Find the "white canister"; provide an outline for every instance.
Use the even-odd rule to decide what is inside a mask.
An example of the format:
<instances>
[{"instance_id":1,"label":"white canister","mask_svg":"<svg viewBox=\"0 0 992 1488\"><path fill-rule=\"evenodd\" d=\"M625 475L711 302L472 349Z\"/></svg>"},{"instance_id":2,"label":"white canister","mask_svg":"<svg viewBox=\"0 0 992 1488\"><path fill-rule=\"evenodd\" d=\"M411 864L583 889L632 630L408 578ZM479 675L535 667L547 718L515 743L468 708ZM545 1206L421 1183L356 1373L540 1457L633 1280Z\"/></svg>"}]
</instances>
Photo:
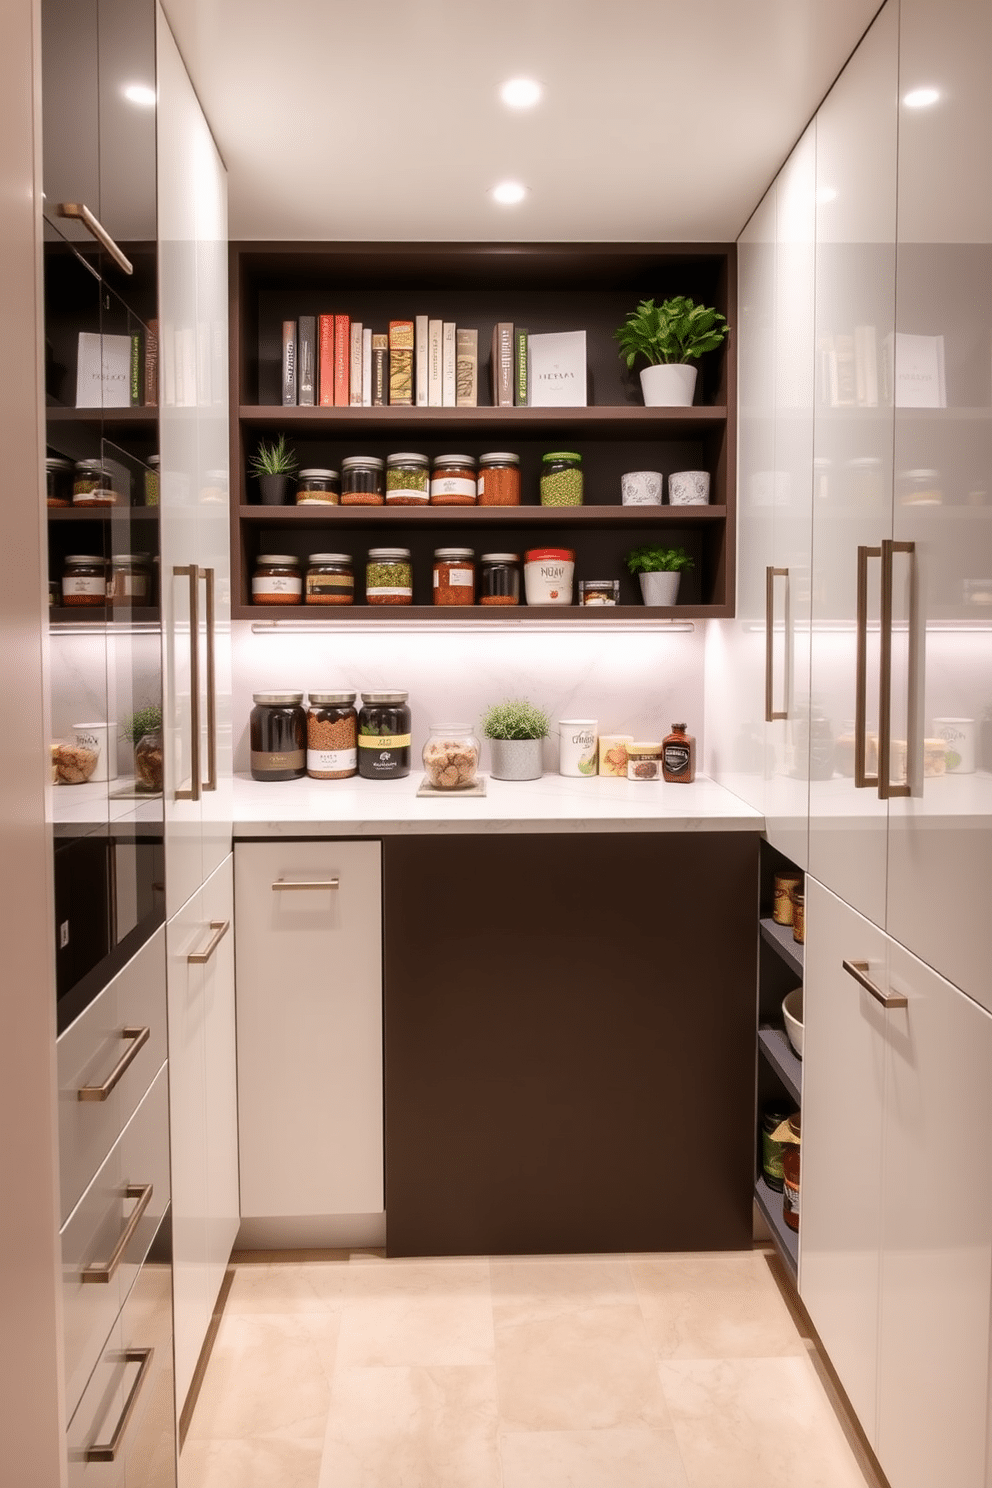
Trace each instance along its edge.
<instances>
[{"instance_id":1,"label":"white canister","mask_svg":"<svg viewBox=\"0 0 992 1488\"><path fill-rule=\"evenodd\" d=\"M559 737L559 772L562 776L589 777L597 775L598 755L597 720L583 719L566 719L558 721Z\"/></svg>"},{"instance_id":2,"label":"white canister","mask_svg":"<svg viewBox=\"0 0 992 1488\"><path fill-rule=\"evenodd\" d=\"M524 575L526 604L534 606L543 605L571 605L572 599L575 554L573 550L547 548L530 550L525 553Z\"/></svg>"},{"instance_id":3,"label":"white canister","mask_svg":"<svg viewBox=\"0 0 992 1488\"><path fill-rule=\"evenodd\" d=\"M710 476L707 471L693 470L672 473L669 477L669 505L687 505L708 504L710 496Z\"/></svg>"},{"instance_id":4,"label":"white canister","mask_svg":"<svg viewBox=\"0 0 992 1488\"><path fill-rule=\"evenodd\" d=\"M621 483L622 505L627 506L658 505L662 504L663 474L657 471L632 471L621 474Z\"/></svg>"},{"instance_id":5,"label":"white canister","mask_svg":"<svg viewBox=\"0 0 992 1488\"><path fill-rule=\"evenodd\" d=\"M946 772L951 773L971 773L975 772L976 742L975 720L970 718L934 718L934 734L946 742Z\"/></svg>"},{"instance_id":6,"label":"white canister","mask_svg":"<svg viewBox=\"0 0 992 1488\"><path fill-rule=\"evenodd\" d=\"M93 722L72 724L75 744L79 747L90 749L97 753L97 762L93 773L89 778L92 783L117 779L117 761L116 754L117 722Z\"/></svg>"}]
</instances>

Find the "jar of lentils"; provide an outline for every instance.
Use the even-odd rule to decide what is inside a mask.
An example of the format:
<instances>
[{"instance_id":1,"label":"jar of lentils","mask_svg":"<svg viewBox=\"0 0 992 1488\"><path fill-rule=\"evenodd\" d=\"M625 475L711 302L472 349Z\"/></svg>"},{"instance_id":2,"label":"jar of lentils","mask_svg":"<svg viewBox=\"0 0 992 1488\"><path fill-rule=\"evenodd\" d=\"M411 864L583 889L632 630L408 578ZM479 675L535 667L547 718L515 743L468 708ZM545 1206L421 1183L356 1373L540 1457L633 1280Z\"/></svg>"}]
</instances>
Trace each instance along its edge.
<instances>
[{"instance_id":1,"label":"jar of lentils","mask_svg":"<svg viewBox=\"0 0 992 1488\"><path fill-rule=\"evenodd\" d=\"M423 505L429 502L429 460L426 455L402 452L389 455L386 462L386 488L385 499L387 505Z\"/></svg>"},{"instance_id":2,"label":"jar of lentils","mask_svg":"<svg viewBox=\"0 0 992 1488\"><path fill-rule=\"evenodd\" d=\"M340 478L337 471L324 468L308 468L299 471L296 494L296 504L333 505L340 503Z\"/></svg>"},{"instance_id":3,"label":"jar of lentils","mask_svg":"<svg viewBox=\"0 0 992 1488\"><path fill-rule=\"evenodd\" d=\"M354 599L354 577L352 556L348 554L330 553L318 553L309 555L305 583L305 600L306 604L331 605L351 605Z\"/></svg>"},{"instance_id":4,"label":"jar of lentils","mask_svg":"<svg viewBox=\"0 0 992 1488\"><path fill-rule=\"evenodd\" d=\"M435 457L430 486L430 504L451 506L464 505L475 505L477 500L476 459L471 455L452 454Z\"/></svg>"},{"instance_id":5,"label":"jar of lentils","mask_svg":"<svg viewBox=\"0 0 992 1488\"><path fill-rule=\"evenodd\" d=\"M548 453L542 456L540 480L540 498L542 506L577 506L583 503L583 476L581 455L574 452L557 451Z\"/></svg>"},{"instance_id":6,"label":"jar of lentils","mask_svg":"<svg viewBox=\"0 0 992 1488\"><path fill-rule=\"evenodd\" d=\"M260 781L284 781L303 777L306 773L306 716L302 707L302 692L273 692L253 694L254 706L250 715L250 772L253 779Z\"/></svg>"},{"instance_id":7,"label":"jar of lentils","mask_svg":"<svg viewBox=\"0 0 992 1488\"><path fill-rule=\"evenodd\" d=\"M312 778L329 780L349 778L357 774L357 713L354 707L356 693L352 692L310 692L307 714L307 775Z\"/></svg>"},{"instance_id":8,"label":"jar of lentils","mask_svg":"<svg viewBox=\"0 0 992 1488\"><path fill-rule=\"evenodd\" d=\"M384 505L384 461L376 456L349 456L342 461L341 476L341 505Z\"/></svg>"},{"instance_id":9,"label":"jar of lentils","mask_svg":"<svg viewBox=\"0 0 992 1488\"><path fill-rule=\"evenodd\" d=\"M405 548L375 548L369 550L366 571L366 603L373 604L410 605L413 597L411 552Z\"/></svg>"},{"instance_id":10,"label":"jar of lentils","mask_svg":"<svg viewBox=\"0 0 992 1488\"><path fill-rule=\"evenodd\" d=\"M277 605L294 605L302 603L303 581L299 559L292 555L280 554L259 554L252 580L252 602L256 604Z\"/></svg>"},{"instance_id":11,"label":"jar of lentils","mask_svg":"<svg viewBox=\"0 0 992 1488\"><path fill-rule=\"evenodd\" d=\"M479 605L508 606L518 605L520 600L520 555L516 553L489 553L481 556Z\"/></svg>"},{"instance_id":12,"label":"jar of lentils","mask_svg":"<svg viewBox=\"0 0 992 1488\"><path fill-rule=\"evenodd\" d=\"M117 504L117 496L113 487L111 475L99 460L86 460L77 462L74 468L73 491L73 505L79 507L98 507L111 506Z\"/></svg>"},{"instance_id":13,"label":"jar of lentils","mask_svg":"<svg viewBox=\"0 0 992 1488\"><path fill-rule=\"evenodd\" d=\"M520 504L521 496L520 467L519 455L508 452L490 452L480 457L477 487L477 498L479 506L515 506Z\"/></svg>"},{"instance_id":14,"label":"jar of lentils","mask_svg":"<svg viewBox=\"0 0 992 1488\"><path fill-rule=\"evenodd\" d=\"M408 693L404 691L388 691L362 692L362 706L359 716L358 756L359 772L362 778L373 780L402 778L409 775L411 763L411 712L407 703Z\"/></svg>"},{"instance_id":15,"label":"jar of lentils","mask_svg":"<svg viewBox=\"0 0 992 1488\"><path fill-rule=\"evenodd\" d=\"M454 548L435 549L433 572L433 603L438 606L471 605L475 603L475 584L476 576L474 551L470 549Z\"/></svg>"},{"instance_id":16,"label":"jar of lentils","mask_svg":"<svg viewBox=\"0 0 992 1488\"><path fill-rule=\"evenodd\" d=\"M107 597L107 562L102 556L77 554L65 556L62 582L62 602L65 606L84 607L104 607Z\"/></svg>"}]
</instances>

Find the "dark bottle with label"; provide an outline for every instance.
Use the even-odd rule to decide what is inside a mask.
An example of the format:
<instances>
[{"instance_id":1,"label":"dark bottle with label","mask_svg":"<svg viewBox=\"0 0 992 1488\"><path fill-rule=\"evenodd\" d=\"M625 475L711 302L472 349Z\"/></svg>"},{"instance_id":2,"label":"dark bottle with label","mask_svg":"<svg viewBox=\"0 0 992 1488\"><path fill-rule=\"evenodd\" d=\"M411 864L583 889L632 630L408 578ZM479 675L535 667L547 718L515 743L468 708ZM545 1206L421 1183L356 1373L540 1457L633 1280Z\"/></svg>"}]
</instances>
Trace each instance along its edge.
<instances>
[{"instance_id":1,"label":"dark bottle with label","mask_svg":"<svg viewBox=\"0 0 992 1488\"><path fill-rule=\"evenodd\" d=\"M695 776L695 738L686 732L687 727L686 723L673 723L671 734L664 739L662 750L662 771L664 781L672 783L691 783Z\"/></svg>"},{"instance_id":2,"label":"dark bottle with label","mask_svg":"<svg viewBox=\"0 0 992 1488\"><path fill-rule=\"evenodd\" d=\"M273 693L252 694L254 705L250 717L250 772L253 779L260 781L284 781L304 777L307 772L306 750L307 746L306 715L302 707L302 693Z\"/></svg>"}]
</instances>

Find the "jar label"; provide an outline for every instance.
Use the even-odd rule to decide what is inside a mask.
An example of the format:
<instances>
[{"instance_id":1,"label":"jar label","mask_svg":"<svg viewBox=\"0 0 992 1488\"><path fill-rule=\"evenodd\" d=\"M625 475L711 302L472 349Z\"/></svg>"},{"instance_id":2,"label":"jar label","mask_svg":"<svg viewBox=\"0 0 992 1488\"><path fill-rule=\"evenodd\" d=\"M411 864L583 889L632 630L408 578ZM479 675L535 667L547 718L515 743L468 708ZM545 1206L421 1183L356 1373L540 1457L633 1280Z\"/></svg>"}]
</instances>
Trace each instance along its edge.
<instances>
[{"instance_id":1,"label":"jar label","mask_svg":"<svg viewBox=\"0 0 992 1488\"><path fill-rule=\"evenodd\" d=\"M410 597L412 593L412 586L371 586L366 589L366 597Z\"/></svg>"},{"instance_id":2,"label":"jar label","mask_svg":"<svg viewBox=\"0 0 992 1488\"><path fill-rule=\"evenodd\" d=\"M408 488L394 488L386 491L386 503L401 500L406 503L415 502L427 504L428 498L428 493L425 487L420 489Z\"/></svg>"},{"instance_id":3,"label":"jar label","mask_svg":"<svg viewBox=\"0 0 992 1488\"><path fill-rule=\"evenodd\" d=\"M338 593L344 592L353 593L354 587L354 579L352 575L342 574L333 574L308 576L306 585L308 594Z\"/></svg>"},{"instance_id":4,"label":"jar label","mask_svg":"<svg viewBox=\"0 0 992 1488\"><path fill-rule=\"evenodd\" d=\"M476 479L456 476L435 476L431 480L431 496L460 496L475 499L477 492Z\"/></svg>"},{"instance_id":5,"label":"jar label","mask_svg":"<svg viewBox=\"0 0 992 1488\"><path fill-rule=\"evenodd\" d=\"M107 581L101 577L65 577L62 582L63 595L96 595L105 596L107 592Z\"/></svg>"},{"instance_id":6,"label":"jar label","mask_svg":"<svg viewBox=\"0 0 992 1488\"><path fill-rule=\"evenodd\" d=\"M285 594L302 595L302 576L287 576L260 577L256 576L252 578L252 595L258 595Z\"/></svg>"},{"instance_id":7,"label":"jar label","mask_svg":"<svg viewBox=\"0 0 992 1488\"><path fill-rule=\"evenodd\" d=\"M477 491L479 496L483 495L485 490L485 476L481 472L477 480Z\"/></svg>"},{"instance_id":8,"label":"jar label","mask_svg":"<svg viewBox=\"0 0 992 1488\"><path fill-rule=\"evenodd\" d=\"M375 750L390 750L411 746L411 734L400 735L360 735L357 742L360 748Z\"/></svg>"},{"instance_id":9,"label":"jar label","mask_svg":"<svg viewBox=\"0 0 992 1488\"><path fill-rule=\"evenodd\" d=\"M308 772L318 772L325 773L357 769L357 748L341 750L322 750L308 749L306 759Z\"/></svg>"},{"instance_id":10,"label":"jar label","mask_svg":"<svg viewBox=\"0 0 992 1488\"><path fill-rule=\"evenodd\" d=\"M798 1223L800 1215L800 1189L785 1176L783 1182L783 1210L785 1214L792 1214Z\"/></svg>"},{"instance_id":11,"label":"jar label","mask_svg":"<svg viewBox=\"0 0 992 1488\"><path fill-rule=\"evenodd\" d=\"M687 745L671 744L664 747L664 765L669 773L678 775L688 772L690 761L690 751Z\"/></svg>"},{"instance_id":12,"label":"jar label","mask_svg":"<svg viewBox=\"0 0 992 1488\"><path fill-rule=\"evenodd\" d=\"M276 773L288 770L304 771L306 767L306 752L302 750L278 752L269 752L252 750L250 754L250 764L253 771Z\"/></svg>"}]
</instances>

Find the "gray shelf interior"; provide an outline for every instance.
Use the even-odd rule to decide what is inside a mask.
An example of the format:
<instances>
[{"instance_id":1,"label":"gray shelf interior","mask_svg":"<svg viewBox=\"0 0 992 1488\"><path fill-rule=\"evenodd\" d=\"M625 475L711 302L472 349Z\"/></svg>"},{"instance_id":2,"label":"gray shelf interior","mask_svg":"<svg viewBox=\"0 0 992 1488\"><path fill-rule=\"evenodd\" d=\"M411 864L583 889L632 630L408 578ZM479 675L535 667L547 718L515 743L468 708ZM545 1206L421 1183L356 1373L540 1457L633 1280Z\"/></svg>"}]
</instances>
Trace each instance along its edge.
<instances>
[{"instance_id":1,"label":"gray shelf interior","mask_svg":"<svg viewBox=\"0 0 992 1488\"><path fill-rule=\"evenodd\" d=\"M795 1054L784 1031L769 1027L762 1027L758 1031L759 1048L764 1056L777 1073L783 1084L798 1106L801 1102L802 1062Z\"/></svg>"},{"instance_id":2,"label":"gray shelf interior","mask_svg":"<svg viewBox=\"0 0 992 1488\"><path fill-rule=\"evenodd\" d=\"M782 1215L782 1195L769 1188L761 1174L756 1178L755 1193L755 1200L769 1228L774 1244L794 1281L798 1279L798 1233L792 1230L786 1225Z\"/></svg>"},{"instance_id":3,"label":"gray shelf interior","mask_svg":"<svg viewBox=\"0 0 992 1488\"><path fill-rule=\"evenodd\" d=\"M760 919L760 931L763 939L771 945L790 968L802 979L804 975L804 945L794 940L791 926L780 925L769 917Z\"/></svg>"}]
</instances>

